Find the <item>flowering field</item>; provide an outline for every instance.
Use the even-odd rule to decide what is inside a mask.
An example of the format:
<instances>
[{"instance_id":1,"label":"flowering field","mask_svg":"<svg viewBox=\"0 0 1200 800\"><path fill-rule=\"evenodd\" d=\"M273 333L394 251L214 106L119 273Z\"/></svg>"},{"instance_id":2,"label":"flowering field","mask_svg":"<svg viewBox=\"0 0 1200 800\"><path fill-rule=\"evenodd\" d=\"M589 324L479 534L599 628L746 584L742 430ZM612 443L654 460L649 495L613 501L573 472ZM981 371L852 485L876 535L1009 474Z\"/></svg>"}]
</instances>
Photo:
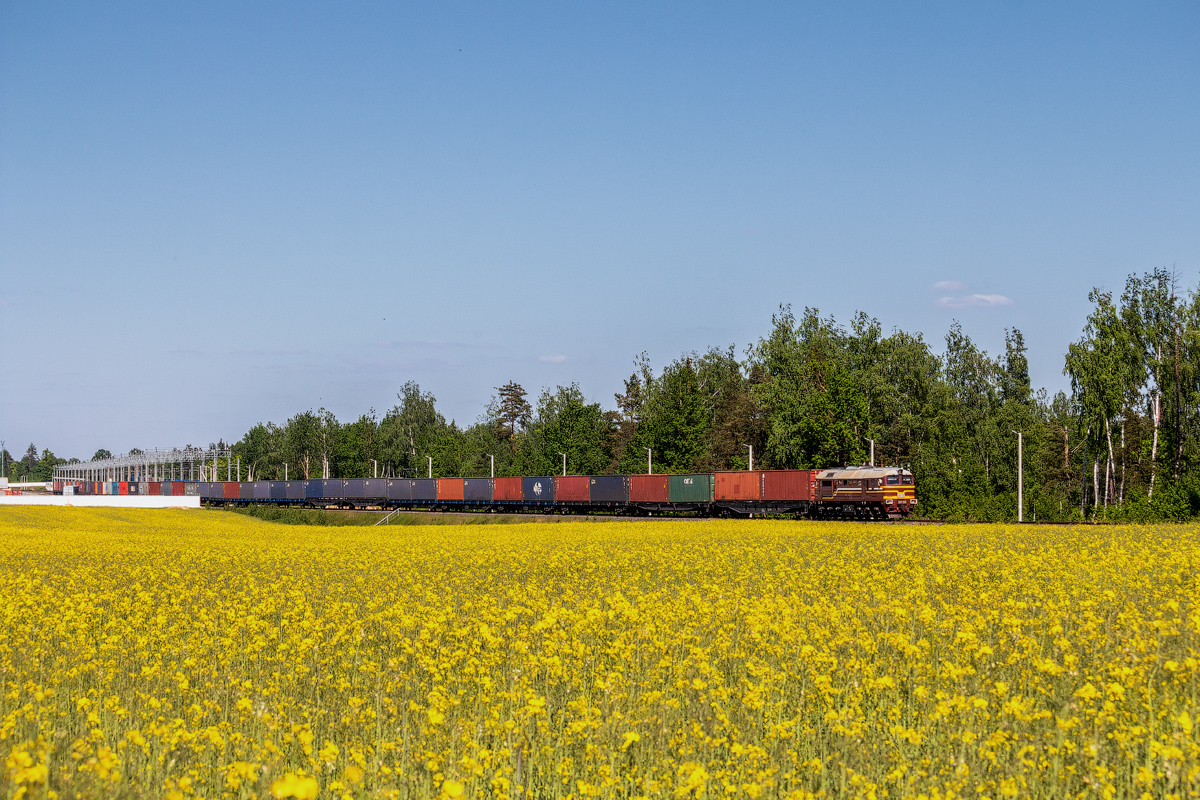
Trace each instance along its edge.
<instances>
[{"instance_id":1,"label":"flowering field","mask_svg":"<svg viewBox=\"0 0 1200 800\"><path fill-rule=\"evenodd\" d=\"M0 757L5 758L0 789L7 797L519 797L1088 796L1193 796L1199 793L1200 528L903 526L745 521L410 527L395 529L289 527L220 512L11 509L0 512Z\"/></svg>"}]
</instances>

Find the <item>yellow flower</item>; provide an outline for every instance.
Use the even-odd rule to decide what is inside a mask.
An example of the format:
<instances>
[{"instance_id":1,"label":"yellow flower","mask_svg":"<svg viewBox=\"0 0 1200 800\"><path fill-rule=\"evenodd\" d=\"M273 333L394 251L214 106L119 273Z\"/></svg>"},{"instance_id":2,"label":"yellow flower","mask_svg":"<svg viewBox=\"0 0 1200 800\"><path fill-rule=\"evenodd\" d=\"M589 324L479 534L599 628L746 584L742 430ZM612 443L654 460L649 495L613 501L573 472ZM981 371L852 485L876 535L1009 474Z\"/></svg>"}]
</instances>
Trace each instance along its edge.
<instances>
[{"instance_id":1,"label":"yellow flower","mask_svg":"<svg viewBox=\"0 0 1200 800\"><path fill-rule=\"evenodd\" d=\"M288 772L281 778L272 782L271 791L274 797L278 799L291 797L300 800L315 800L319 792L319 787L315 778Z\"/></svg>"}]
</instances>

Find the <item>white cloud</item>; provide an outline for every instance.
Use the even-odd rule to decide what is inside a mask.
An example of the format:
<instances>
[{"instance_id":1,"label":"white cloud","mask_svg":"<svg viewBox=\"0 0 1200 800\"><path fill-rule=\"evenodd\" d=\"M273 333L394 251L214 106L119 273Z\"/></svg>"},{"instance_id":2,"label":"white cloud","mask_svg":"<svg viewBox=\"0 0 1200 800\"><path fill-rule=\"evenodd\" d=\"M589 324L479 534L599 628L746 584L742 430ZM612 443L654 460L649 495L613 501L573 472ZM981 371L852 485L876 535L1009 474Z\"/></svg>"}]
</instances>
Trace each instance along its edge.
<instances>
[{"instance_id":1,"label":"white cloud","mask_svg":"<svg viewBox=\"0 0 1200 800\"><path fill-rule=\"evenodd\" d=\"M555 364L564 362L568 357L564 355L543 355L539 357L539 361L546 363L555 363Z\"/></svg>"},{"instance_id":2,"label":"white cloud","mask_svg":"<svg viewBox=\"0 0 1200 800\"><path fill-rule=\"evenodd\" d=\"M956 297L946 296L938 298L935 305L944 308L953 308L976 307L984 308L1008 306L1013 304L1012 300L1004 295L992 294L971 294L973 295Z\"/></svg>"},{"instance_id":3,"label":"white cloud","mask_svg":"<svg viewBox=\"0 0 1200 800\"><path fill-rule=\"evenodd\" d=\"M963 292L967 290L968 286L957 281L940 281L932 285L933 289L950 292Z\"/></svg>"}]
</instances>

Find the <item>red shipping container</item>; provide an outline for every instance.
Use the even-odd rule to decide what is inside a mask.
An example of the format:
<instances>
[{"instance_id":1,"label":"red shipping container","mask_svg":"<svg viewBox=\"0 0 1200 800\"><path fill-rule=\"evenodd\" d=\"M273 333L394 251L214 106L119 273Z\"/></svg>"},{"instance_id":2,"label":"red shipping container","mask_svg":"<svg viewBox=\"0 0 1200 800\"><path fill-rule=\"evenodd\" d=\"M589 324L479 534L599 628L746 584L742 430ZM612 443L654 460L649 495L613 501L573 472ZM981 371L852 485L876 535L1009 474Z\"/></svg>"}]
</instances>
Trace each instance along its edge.
<instances>
[{"instance_id":1,"label":"red shipping container","mask_svg":"<svg viewBox=\"0 0 1200 800\"><path fill-rule=\"evenodd\" d=\"M152 495L157 496L161 495L161 482L149 482L149 494Z\"/></svg>"},{"instance_id":2,"label":"red shipping container","mask_svg":"<svg viewBox=\"0 0 1200 800\"><path fill-rule=\"evenodd\" d=\"M238 499L240 496L240 489L239 482L231 481L223 482L223 497L227 499ZM155 484L151 484L151 495L156 493L154 489Z\"/></svg>"},{"instance_id":3,"label":"red shipping container","mask_svg":"<svg viewBox=\"0 0 1200 800\"><path fill-rule=\"evenodd\" d=\"M629 475L629 498L631 502L668 502L668 475Z\"/></svg>"},{"instance_id":4,"label":"red shipping container","mask_svg":"<svg viewBox=\"0 0 1200 800\"><path fill-rule=\"evenodd\" d=\"M757 501L762 499L762 473L758 471L732 471L715 473L714 499L732 501Z\"/></svg>"},{"instance_id":5,"label":"red shipping container","mask_svg":"<svg viewBox=\"0 0 1200 800\"><path fill-rule=\"evenodd\" d=\"M182 481L175 481L171 483L172 496L185 496L185 483Z\"/></svg>"},{"instance_id":6,"label":"red shipping container","mask_svg":"<svg viewBox=\"0 0 1200 800\"><path fill-rule=\"evenodd\" d=\"M439 478L437 481L437 500L442 501L454 500L461 501L464 499L464 486L462 478Z\"/></svg>"},{"instance_id":7,"label":"red shipping container","mask_svg":"<svg viewBox=\"0 0 1200 800\"><path fill-rule=\"evenodd\" d=\"M800 470L784 470L763 472L763 494L762 499L768 501L811 501L813 497L813 484L815 475L819 470L802 469Z\"/></svg>"},{"instance_id":8,"label":"red shipping container","mask_svg":"<svg viewBox=\"0 0 1200 800\"><path fill-rule=\"evenodd\" d=\"M118 484L118 495L128 495L129 491L129 487L128 482L124 481L120 481Z\"/></svg>"},{"instance_id":9,"label":"red shipping container","mask_svg":"<svg viewBox=\"0 0 1200 800\"><path fill-rule=\"evenodd\" d=\"M562 476L555 478L556 502L590 502L590 476Z\"/></svg>"},{"instance_id":10,"label":"red shipping container","mask_svg":"<svg viewBox=\"0 0 1200 800\"><path fill-rule=\"evenodd\" d=\"M522 479L519 477L499 477L494 479L493 484L493 501L499 501L519 502L523 499L522 484Z\"/></svg>"}]
</instances>

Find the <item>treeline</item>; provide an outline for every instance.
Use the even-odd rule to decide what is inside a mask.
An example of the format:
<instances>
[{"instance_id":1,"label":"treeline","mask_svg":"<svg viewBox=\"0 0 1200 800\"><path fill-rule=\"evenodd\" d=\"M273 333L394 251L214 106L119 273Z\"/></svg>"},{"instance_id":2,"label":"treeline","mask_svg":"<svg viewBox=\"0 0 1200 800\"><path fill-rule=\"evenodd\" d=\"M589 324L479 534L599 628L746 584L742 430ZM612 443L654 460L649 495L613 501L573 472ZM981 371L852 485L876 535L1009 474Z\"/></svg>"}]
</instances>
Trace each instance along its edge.
<instances>
[{"instance_id":1,"label":"treeline","mask_svg":"<svg viewBox=\"0 0 1200 800\"><path fill-rule=\"evenodd\" d=\"M1022 433L1025 519L1183 519L1196 511L1200 478L1196 407L1200 397L1200 377L1192 366L1200 352L1200 299L1195 292L1180 297L1170 271L1130 276L1121 297L1095 289L1089 296L1094 307L1080 340L1070 346L1064 364L1073 392L1049 395L1031 386L1024 335L1017 329L1005 330L1005 352L993 357L976 346L956 321L946 335L944 354L936 355L921 335L896 330L885 336L878 321L859 312L846 327L810 308L797 315L781 306L768 335L739 355L733 347L688 353L656 372L643 353L609 409L585 397L576 384L547 389L534 399L515 381L500 387L477 421L463 428L439 413L434 396L410 381L401 388L396 405L381 415L373 410L346 424L324 409L299 413L281 425L256 424L233 449L254 478L397 476L559 475L564 463L571 474L646 472L651 458L656 472L697 472L748 468L751 451L757 468L780 469L866 463L873 439L876 463L908 467L915 473L924 514L942 519L1014 520L1017 510L1017 431Z\"/></svg>"},{"instance_id":2,"label":"treeline","mask_svg":"<svg viewBox=\"0 0 1200 800\"><path fill-rule=\"evenodd\" d=\"M22 481L43 482L52 480L55 468L60 465L80 462L77 458L65 459L57 457L49 448L41 452L32 442L22 458L16 459L5 449L0 449L0 477L5 477L12 481Z\"/></svg>"}]
</instances>

